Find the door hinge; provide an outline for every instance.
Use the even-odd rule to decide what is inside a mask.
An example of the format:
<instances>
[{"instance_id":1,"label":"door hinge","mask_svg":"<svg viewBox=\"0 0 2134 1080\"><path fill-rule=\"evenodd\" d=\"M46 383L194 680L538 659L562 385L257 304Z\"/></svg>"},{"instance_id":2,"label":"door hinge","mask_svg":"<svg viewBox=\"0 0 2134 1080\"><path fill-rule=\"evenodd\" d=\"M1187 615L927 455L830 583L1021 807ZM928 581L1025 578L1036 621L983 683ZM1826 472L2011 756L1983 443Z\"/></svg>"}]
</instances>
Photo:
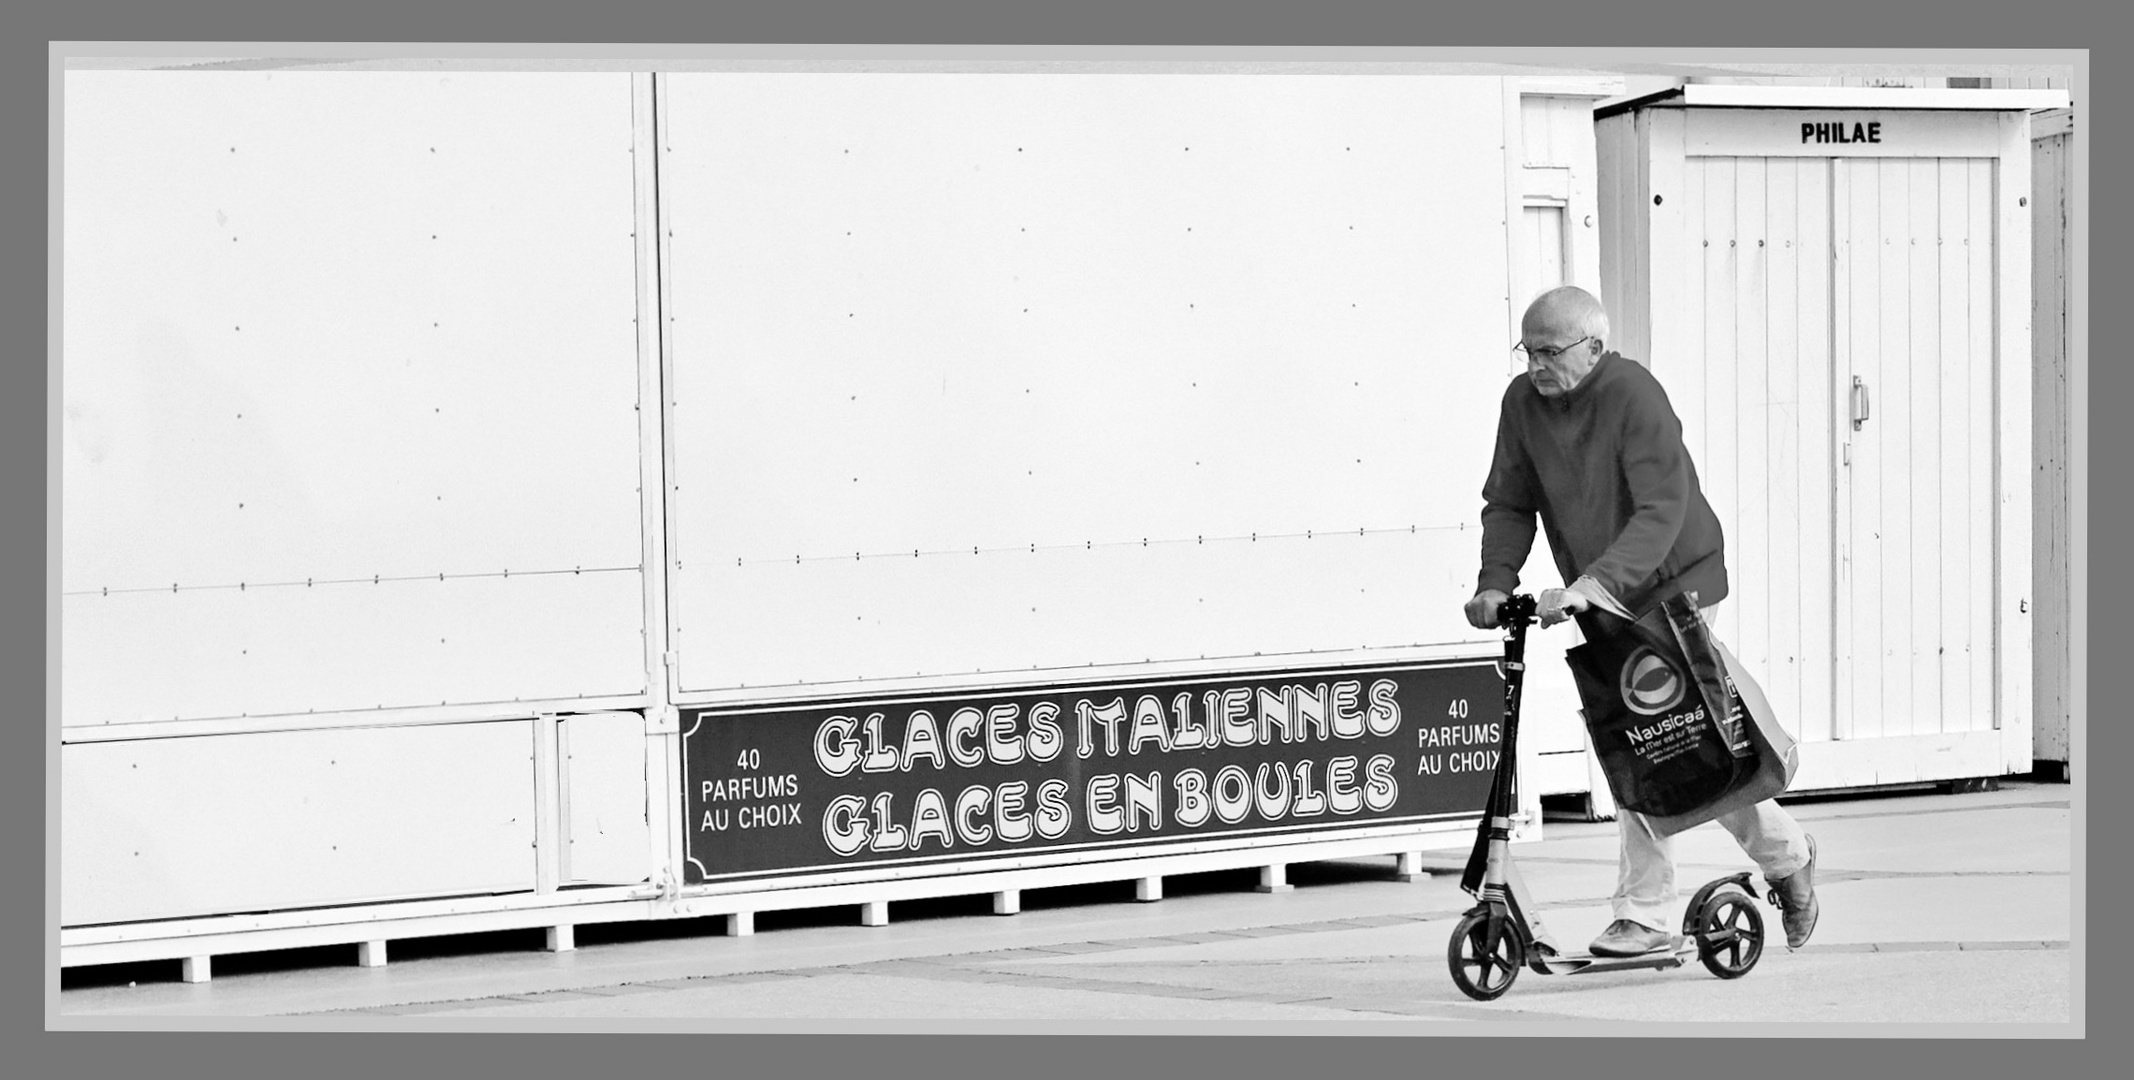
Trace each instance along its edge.
<instances>
[{"instance_id":1,"label":"door hinge","mask_svg":"<svg viewBox=\"0 0 2134 1080\"><path fill-rule=\"evenodd\" d=\"M671 734L679 731L679 709L669 703L647 711L645 722L645 733L649 735L660 734Z\"/></svg>"}]
</instances>

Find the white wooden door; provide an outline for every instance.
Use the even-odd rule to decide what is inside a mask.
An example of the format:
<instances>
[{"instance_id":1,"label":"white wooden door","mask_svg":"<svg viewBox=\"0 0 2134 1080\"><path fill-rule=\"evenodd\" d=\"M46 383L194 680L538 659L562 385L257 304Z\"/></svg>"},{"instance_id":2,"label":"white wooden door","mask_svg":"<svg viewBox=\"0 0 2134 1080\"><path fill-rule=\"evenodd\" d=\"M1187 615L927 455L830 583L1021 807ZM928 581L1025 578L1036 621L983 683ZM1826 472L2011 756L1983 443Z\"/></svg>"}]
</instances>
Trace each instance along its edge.
<instances>
[{"instance_id":1,"label":"white wooden door","mask_svg":"<svg viewBox=\"0 0 2134 1080\"><path fill-rule=\"evenodd\" d=\"M1993 682L1995 286L1994 162L1989 158L1865 158L1834 161L1833 222L1836 365L1847 402L1839 436L1836 720L1839 738L1862 739L1974 734L1997 745Z\"/></svg>"},{"instance_id":2,"label":"white wooden door","mask_svg":"<svg viewBox=\"0 0 2134 1080\"><path fill-rule=\"evenodd\" d=\"M1691 156L1683 160L1684 244L1692 291L1655 316L1678 322L1689 356L1660 356L1656 369L1676 406L1705 491L1726 530L1732 596L1720 612L1719 633L1758 676L1785 723L1804 744L1800 790L1997 774L2002 756L1995 707L1993 500L1995 281L1992 159Z\"/></svg>"}]
</instances>

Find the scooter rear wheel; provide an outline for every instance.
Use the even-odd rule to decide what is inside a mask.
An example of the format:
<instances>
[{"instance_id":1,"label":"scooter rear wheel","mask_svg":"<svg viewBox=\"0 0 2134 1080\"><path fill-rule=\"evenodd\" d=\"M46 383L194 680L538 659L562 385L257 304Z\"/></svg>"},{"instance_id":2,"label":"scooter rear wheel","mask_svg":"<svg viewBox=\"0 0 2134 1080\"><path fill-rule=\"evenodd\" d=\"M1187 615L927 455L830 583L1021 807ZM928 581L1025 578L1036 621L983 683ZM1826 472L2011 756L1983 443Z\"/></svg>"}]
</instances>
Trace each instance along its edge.
<instances>
[{"instance_id":1,"label":"scooter rear wheel","mask_svg":"<svg viewBox=\"0 0 2134 1080\"><path fill-rule=\"evenodd\" d=\"M1706 898L1695 920L1699 957L1704 966L1713 974L1723 979L1735 979L1748 973L1760 959L1764 938L1763 921L1752 896L1732 884L1718 889Z\"/></svg>"},{"instance_id":2,"label":"scooter rear wheel","mask_svg":"<svg viewBox=\"0 0 2134 1080\"><path fill-rule=\"evenodd\" d=\"M1524 949L1518 934L1508 920L1500 920L1497 927L1497 939L1493 948L1488 939L1491 933L1490 918L1486 910L1468 913L1457 925L1448 946L1448 966L1455 985L1470 998L1483 1001L1494 1000L1509 989L1525 962Z\"/></svg>"}]
</instances>

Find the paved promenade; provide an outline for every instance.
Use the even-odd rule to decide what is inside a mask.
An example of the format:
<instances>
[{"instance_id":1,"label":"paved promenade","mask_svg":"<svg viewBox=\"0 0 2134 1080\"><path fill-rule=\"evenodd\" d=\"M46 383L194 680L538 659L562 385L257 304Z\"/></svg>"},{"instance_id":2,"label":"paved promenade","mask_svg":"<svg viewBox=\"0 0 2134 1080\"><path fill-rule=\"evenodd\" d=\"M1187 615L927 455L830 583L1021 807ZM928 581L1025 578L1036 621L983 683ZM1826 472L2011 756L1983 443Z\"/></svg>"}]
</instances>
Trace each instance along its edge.
<instances>
[{"instance_id":1,"label":"paved promenade","mask_svg":"<svg viewBox=\"0 0 2134 1080\"><path fill-rule=\"evenodd\" d=\"M123 973L136 984L75 974L61 997L62 1016L161 1023L165 1017L295 1018L308 1026L495 1029L666 1026L718 1030L795 1030L794 1022L820 1022L822 1030L879 1030L885 1021L914 1020L948 1030L1042 1031L1069 1020L1100 1030L1393 1032L1418 1026L1575 1024L1594 1021L1955 1024L2070 1024L2079 958L2071 950L2071 788L2009 781L1998 791L1799 802L1792 809L1819 841L1822 922L1811 944L1790 954L1769 906L1764 959L1746 978L1722 982L1698 966L1550 978L1526 970L1501 1000L1478 1004L1457 992L1446 973L1445 949L1454 922L1471 901L1457 886L1459 851L1426 856L1430 879L1400 882L1389 858L1291 866L1292 891L1255 894L1251 871L1168 879L1164 901L1136 904L1130 884L1026 892L1021 915L991 916L983 898L892 905L890 926L860 927L855 908L760 916L754 936L725 938L711 919L648 927L580 927L576 951L542 953L537 935L448 943L395 942L388 967L356 968L351 948L322 953L303 964L218 959L212 983L179 983L175 962ZM1605 927L1615 871L1614 824L1548 821L1544 840L1513 848L1551 932L1576 949ZM1678 838L1684 897L1703 881L1750 866L1716 825Z\"/></svg>"}]
</instances>

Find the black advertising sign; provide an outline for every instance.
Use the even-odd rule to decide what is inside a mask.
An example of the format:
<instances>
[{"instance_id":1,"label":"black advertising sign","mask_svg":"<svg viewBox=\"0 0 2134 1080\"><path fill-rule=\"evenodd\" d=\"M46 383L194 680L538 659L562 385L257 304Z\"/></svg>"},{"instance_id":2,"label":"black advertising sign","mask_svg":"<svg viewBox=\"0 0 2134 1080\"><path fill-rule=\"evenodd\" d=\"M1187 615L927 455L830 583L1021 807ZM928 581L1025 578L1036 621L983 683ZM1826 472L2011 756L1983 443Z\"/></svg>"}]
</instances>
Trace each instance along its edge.
<instances>
[{"instance_id":1,"label":"black advertising sign","mask_svg":"<svg viewBox=\"0 0 2134 1080\"><path fill-rule=\"evenodd\" d=\"M1002 691L947 692L824 704L684 709L685 883L1108 848L1441 820L1478 815L1485 803L1502 736L1503 680L1493 660L1471 660Z\"/></svg>"}]
</instances>

